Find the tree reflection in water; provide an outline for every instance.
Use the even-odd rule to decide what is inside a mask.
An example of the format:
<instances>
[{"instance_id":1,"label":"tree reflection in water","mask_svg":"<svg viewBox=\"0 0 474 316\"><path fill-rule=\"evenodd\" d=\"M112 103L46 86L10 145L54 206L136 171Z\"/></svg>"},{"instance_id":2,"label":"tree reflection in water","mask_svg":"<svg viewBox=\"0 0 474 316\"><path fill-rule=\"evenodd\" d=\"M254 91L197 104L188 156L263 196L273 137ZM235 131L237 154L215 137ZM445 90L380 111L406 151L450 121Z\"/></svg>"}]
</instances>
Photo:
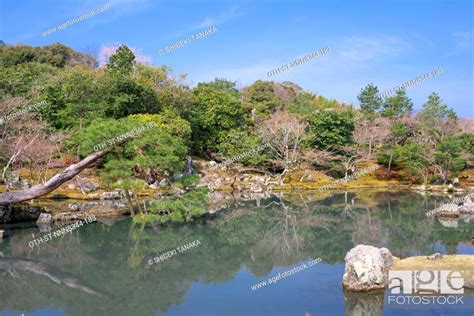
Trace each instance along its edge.
<instances>
[{"instance_id":1,"label":"tree reflection in water","mask_svg":"<svg viewBox=\"0 0 474 316\"><path fill-rule=\"evenodd\" d=\"M130 219L121 219L110 225L98 223L87 225L72 233L50 241L32 250L27 246L32 237L30 229L12 231L11 238L0 243L0 254L4 255L4 264L0 263L0 311L7 308L28 311L47 307L65 310L70 315L100 314L105 315L147 315L166 312L173 306L178 306L185 301L185 296L193 283L216 284L232 280L243 267L256 276L267 277L275 267L287 267L310 258L322 258L323 264L343 264L345 254L356 244L362 243L388 247L394 255L401 257L419 254L432 254L438 241L442 241L449 253L456 252L455 246L473 237L473 226L460 221L457 228L445 228L436 220L428 220L424 213L431 208L437 200L409 192L392 192L362 191L320 196L307 194L277 195L257 201L236 201L226 209L187 225L155 225L133 224ZM146 262L157 255L195 240L200 240L200 246L175 256L169 260L151 266ZM25 262L37 264L40 269L25 269ZM69 287L67 282L52 282L52 278L69 281ZM346 308L350 308L354 301L348 300Z\"/></svg>"}]
</instances>

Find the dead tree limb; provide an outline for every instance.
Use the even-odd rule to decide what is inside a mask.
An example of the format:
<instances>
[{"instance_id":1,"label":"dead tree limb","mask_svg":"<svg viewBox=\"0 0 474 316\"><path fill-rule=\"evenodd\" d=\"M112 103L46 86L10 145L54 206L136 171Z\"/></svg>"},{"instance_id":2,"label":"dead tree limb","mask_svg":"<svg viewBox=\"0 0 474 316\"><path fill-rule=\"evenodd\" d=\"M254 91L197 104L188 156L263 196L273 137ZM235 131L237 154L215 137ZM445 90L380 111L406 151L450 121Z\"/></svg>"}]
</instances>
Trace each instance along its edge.
<instances>
[{"instance_id":1,"label":"dead tree limb","mask_svg":"<svg viewBox=\"0 0 474 316\"><path fill-rule=\"evenodd\" d=\"M108 151L99 151L90 155L79 162L68 167L61 172L57 174L45 183L36 185L28 189L16 192L6 192L0 193L0 205L6 204L17 203L30 200L47 194L58 188L62 184L72 179L83 170L108 153Z\"/></svg>"}]
</instances>

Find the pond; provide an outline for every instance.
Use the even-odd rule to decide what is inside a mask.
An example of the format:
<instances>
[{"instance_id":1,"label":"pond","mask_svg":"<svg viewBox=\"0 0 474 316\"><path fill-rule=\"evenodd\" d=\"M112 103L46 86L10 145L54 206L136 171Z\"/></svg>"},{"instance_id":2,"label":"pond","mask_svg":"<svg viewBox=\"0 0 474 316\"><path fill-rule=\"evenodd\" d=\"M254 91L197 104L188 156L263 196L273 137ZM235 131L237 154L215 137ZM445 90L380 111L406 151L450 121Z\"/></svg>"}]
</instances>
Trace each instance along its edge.
<instances>
[{"instance_id":1,"label":"pond","mask_svg":"<svg viewBox=\"0 0 474 316\"><path fill-rule=\"evenodd\" d=\"M107 220L86 224L68 233L31 248L28 242L43 235L34 224L2 226L11 236L0 243L0 315L302 315L443 315L474 315L474 293L465 292L462 304L399 305L387 302L388 292L370 295L344 293L341 284L346 253L358 243L389 248L394 255L403 258L416 255L428 255L438 252L446 254L474 254L474 224L461 220L443 221L427 218L424 213L437 206L444 198L432 197L408 191L388 192L372 190L359 190L320 197L309 194L280 194L256 200L236 200L224 209L192 223L184 225L150 225L134 224L130 218ZM306 267L298 272L265 285L260 283L305 263ZM51 229L58 230L64 223ZM314 259L312 267L307 263Z\"/></svg>"}]
</instances>

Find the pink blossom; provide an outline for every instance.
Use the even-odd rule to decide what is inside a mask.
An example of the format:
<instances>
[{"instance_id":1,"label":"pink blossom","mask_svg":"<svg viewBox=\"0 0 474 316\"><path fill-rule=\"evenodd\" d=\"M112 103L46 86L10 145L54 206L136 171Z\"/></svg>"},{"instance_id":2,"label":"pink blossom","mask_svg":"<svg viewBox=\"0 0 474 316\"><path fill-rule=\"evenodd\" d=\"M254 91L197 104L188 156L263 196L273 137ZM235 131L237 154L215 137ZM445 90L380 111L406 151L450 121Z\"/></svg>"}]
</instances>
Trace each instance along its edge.
<instances>
[{"instance_id":1,"label":"pink blossom","mask_svg":"<svg viewBox=\"0 0 474 316\"><path fill-rule=\"evenodd\" d=\"M98 57L99 67L101 67L105 66L108 62L110 57L115 54L119 47L123 45L124 44L118 43L117 44L107 45L102 45L100 49L99 55ZM133 47L129 47L130 49L134 54L136 63L147 65L151 65L152 63L151 57L143 55L141 49L138 49Z\"/></svg>"}]
</instances>

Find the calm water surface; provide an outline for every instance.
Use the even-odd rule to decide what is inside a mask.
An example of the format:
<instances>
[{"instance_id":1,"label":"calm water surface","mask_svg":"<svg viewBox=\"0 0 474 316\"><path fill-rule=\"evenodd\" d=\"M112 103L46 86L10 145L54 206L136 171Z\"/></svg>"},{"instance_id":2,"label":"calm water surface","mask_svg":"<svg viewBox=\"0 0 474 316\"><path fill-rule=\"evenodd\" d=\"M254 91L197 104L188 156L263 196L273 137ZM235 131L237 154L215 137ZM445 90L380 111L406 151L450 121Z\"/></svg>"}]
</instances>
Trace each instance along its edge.
<instances>
[{"instance_id":1,"label":"calm water surface","mask_svg":"<svg viewBox=\"0 0 474 316\"><path fill-rule=\"evenodd\" d=\"M313 316L328 315L474 315L474 292L464 293L463 305L394 305L387 302L388 292L371 295L343 293L341 283L344 267L344 256L354 245L363 244L389 248L395 256L428 255L438 251L447 254L474 254L474 248L471 239L474 235L474 223L461 220L443 221L427 218L423 213L437 206L444 199L424 196L411 192L381 192L365 190L323 197L301 194L278 196L257 200L233 202L224 210L191 224L159 226L133 224L129 218L93 223L31 249L27 244L34 238L42 235L35 225L5 226L11 236L0 244L0 315L279 315ZM322 262L277 282L252 291L252 286L318 257ZM175 255L161 263L148 264L154 257L199 239L199 245Z\"/></svg>"}]
</instances>

